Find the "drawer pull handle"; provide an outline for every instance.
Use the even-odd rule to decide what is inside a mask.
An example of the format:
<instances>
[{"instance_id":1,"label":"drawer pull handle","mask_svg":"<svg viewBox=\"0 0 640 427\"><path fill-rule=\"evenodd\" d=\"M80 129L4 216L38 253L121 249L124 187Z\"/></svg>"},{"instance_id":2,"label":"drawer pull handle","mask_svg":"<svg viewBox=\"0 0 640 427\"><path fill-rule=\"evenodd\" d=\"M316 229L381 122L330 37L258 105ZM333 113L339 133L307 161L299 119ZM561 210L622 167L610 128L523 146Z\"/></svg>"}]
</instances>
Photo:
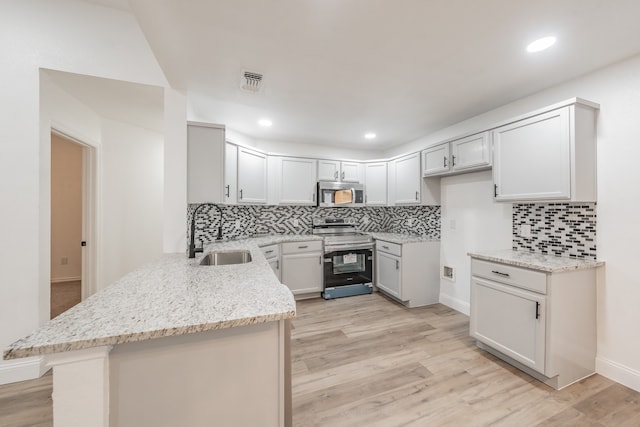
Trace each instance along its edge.
<instances>
[{"instance_id":1,"label":"drawer pull handle","mask_svg":"<svg viewBox=\"0 0 640 427\"><path fill-rule=\"evenodd\" d=\"M503 273L495 270L492 270L492 273L497 274L504 277L509 277L511 276L507 273Z\"/></svg>"},{"instance_id":2,"label":"drawer pull handle","mask_svg":"<svg viewBox=\"0 0 640 427\"><path fill-rule=\"evenodd\" d=\"M383 245L382 248L389 250L390 249L389 246L387 246Z\"/></svg>"},{"instance_id":3,"label":"drawer pull handle","mask_svg":"<svg viewBox=\"0 0 640 427\"><path fill-rule=\"evenodd\" d=\"M273 250L269 250L265 251L265 254L273 253L275 251Z\"/></svg>"},{"instance_id":4,"label":"drawer pull handle","mask_svg":"<svg viewBox=\"0 0 640 427\"><path fill-rule=\"evenodd\" d=\"M540 303L536 301L536 311L535 316L536 314L535 318L538 319L539 319L540 315L539 309L540 307Z\"/></svg>"},{"instance_id":5,"label":"drawer pull handle","mask_svg":"<svg viewBox=\"0 0 640 427\"><path fill-rule=\"evenodd\" d=\"M303 249L308 248L308 245L304 245L302 246L298 246L299 249Z\"/></svg>"}]
</instances>

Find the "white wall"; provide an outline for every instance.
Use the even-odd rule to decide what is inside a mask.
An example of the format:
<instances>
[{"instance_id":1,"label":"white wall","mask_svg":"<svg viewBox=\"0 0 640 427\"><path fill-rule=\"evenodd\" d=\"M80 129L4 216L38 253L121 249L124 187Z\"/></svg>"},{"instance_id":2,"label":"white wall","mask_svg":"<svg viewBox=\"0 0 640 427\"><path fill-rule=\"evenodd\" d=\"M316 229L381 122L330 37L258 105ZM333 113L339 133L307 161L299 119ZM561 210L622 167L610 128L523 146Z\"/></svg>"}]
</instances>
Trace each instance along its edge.
<instances>
[{"instance_id":1,"label":"white wall","mask_svg":"<svg viewBox=\"0 0 640 427\"><path fill-rule=\"evenodd\" d=\"M637 245L640 240L638 213L640 209L640 195L636 183L640 182L640 170L635 163L640 156L640 55L629 59L475 117L403 146L389 150L390 154L415 151L427 145L467 132L489 126L502 120L573 97L581 97L600 104L597 136L598 154L597 257L607 262L598 284L598 372L640 391L640 340L634 325L640 324L640 311L637 307L640 296L640 279L635 269L637 262ZM457 222L458 234L461 227L469 232L464 241L455 238L446 228L447 215L453 215L454 210L444 206L442 256L461 258L472 241L481 241L486 237L484 228L471 228L476 221L475 216L482 214L483 206L500 214L500 207L489 208L486 201L477 200L481 205L466 212L468 219ZM442 179L443 204L461 202L464 193L473 198L476 184L469 183L460 188L456 178ZM445 285L445 294L468 295L468 277L459 275L454 290ZM493 226L511 228L510 222L500 218Z\"/></svg>"},{"instance_id":2,"label":"white wall","mask_svg":"<svg viewBox=\"0 0 640 427\"><path fill-rule=\"evenodd\" d=\"M162 135L132 125L104 119L102 123L103 163L103 187L101 208L103 212L102 253L101 261L102 269L102 285L108 285L144 263L156 258L163 253L163 208L164 140Z\"/></svg>"},{"instance_id":3,"label":"white wall","mask_svg":"<svg viewBox=\"0 0 640 427\"><path fill-rule=\"evenodd\" d=\"M511 226L512 205L508 203L493 203L493 183L491 171L484 171L442 178L441 183L441 249L440 270L442 275L442 266L446 265L454 268L454 281L440 278L440 301L445 304L468 315L470 298L470 260L466 253L479 250L510 249L512 245Z\"/></svg>"},{"instance_id":4,"label":"white wall","mask_svg":"<svg viewBox=\"0 0 640 427\"><path fill-rule=\"evenodd\" d=\"M46 68L160 86L169 86L133 16L126 12L71 0L32 0L28 1L3 1L0 18L0 91L3 97L0 106L0 198L3 207L0 211L0 270L3 276L0 291L0 348L5 346L35 329L49 318L49 240L50 228L49 207L50 203L49 174L50 147L49 138L40 136L47 126L39 121L40 95L39 86L40 68ZM36 376L40 373L40 360L0 361L0 384ZM97 137L92 117L87 124L77 120L78 132L90 134L86 139L99 142L99 131ZM170 221L184 225L184 218L166 218Z\"/></svg>"}]
</instances>

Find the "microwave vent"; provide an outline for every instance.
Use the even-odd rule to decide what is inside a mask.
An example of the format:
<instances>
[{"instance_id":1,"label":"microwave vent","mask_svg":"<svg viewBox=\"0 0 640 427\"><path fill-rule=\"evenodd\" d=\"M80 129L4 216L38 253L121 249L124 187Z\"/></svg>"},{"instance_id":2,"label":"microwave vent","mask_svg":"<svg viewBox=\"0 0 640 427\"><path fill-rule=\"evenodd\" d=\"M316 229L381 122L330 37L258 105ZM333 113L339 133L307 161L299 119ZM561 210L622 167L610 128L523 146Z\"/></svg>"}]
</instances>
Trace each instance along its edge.
<instances>
[{"instance_id":1,"label":"microwave vent","mask_svg":"<svg viewBox=\"0 0 640 427\"><path fill-rule=\"evenodd\" d=\"M259 73L255 72L248 71L244 71L242 79L241 88L243 90L251 92L260 92L262 85L263 75Z\"/></svg>"}]
</instances>

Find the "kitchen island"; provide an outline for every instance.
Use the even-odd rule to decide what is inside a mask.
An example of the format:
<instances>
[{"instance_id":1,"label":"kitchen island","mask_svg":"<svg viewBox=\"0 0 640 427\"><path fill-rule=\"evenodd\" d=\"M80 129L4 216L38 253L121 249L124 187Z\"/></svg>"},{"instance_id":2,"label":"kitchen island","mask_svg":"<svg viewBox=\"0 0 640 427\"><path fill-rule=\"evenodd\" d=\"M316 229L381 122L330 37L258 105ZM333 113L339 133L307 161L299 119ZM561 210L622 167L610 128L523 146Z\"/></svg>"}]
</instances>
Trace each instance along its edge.
<instances>
[{"instance_id":1,"label":"kitchen island","mask_svg":"<svg viewBox=\"0 0 640 427\"><path fill-rule=\"evenodd\" d=\"M55 427L82 425L101 426L250 425L288 425L285 404L290 384L288 373L288 323L295 314L295 301L289 289L277 280L259 248L263 245L301 239L309 240L312 236L266 236L258 238L210 244L204 252L243 250L250 251L252 260L245 264L218 266L199 266L200 257L188 260L185 254L167 254L137 269L8 347L4 353L5 360L44 354L54 373L54 423Z\"/></svg>"}]
</instances>

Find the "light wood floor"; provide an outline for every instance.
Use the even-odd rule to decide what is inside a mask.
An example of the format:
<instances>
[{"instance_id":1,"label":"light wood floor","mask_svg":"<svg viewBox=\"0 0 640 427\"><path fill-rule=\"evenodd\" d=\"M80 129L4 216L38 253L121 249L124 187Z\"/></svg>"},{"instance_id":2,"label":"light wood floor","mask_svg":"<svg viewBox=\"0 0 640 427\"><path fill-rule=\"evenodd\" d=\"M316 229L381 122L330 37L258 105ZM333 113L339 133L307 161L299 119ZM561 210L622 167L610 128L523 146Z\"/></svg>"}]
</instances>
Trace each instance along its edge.
<instances>
[{"instance_id":1,"label":"light wood floor","mask_svg":"<svg viewBox=\"0 0 640 427\"><path fill-rule=\"evenodd\" d=\"M50 318L53 318L77 304L81 301L81 281L70 281L68 282L51 283Z\"/></svg>"},{"instance_id":2,"label":"light wood floor","mask_svg":"<svg viewBox=\"0 0 640 427\"><path fill-rule=\"evenodd\" d=\"M468 318L442 305L409 310L377 294L326 301L319 299L298 302L298 316L293 322L292 341L294 426L384 426L536 426L640 426L640 394L598 375L593 376L561 391L555 391L477 348L468 336ZM0 386L0 427L51 426L51 374L39 379Z\"/></svg>"}]
</instances>

